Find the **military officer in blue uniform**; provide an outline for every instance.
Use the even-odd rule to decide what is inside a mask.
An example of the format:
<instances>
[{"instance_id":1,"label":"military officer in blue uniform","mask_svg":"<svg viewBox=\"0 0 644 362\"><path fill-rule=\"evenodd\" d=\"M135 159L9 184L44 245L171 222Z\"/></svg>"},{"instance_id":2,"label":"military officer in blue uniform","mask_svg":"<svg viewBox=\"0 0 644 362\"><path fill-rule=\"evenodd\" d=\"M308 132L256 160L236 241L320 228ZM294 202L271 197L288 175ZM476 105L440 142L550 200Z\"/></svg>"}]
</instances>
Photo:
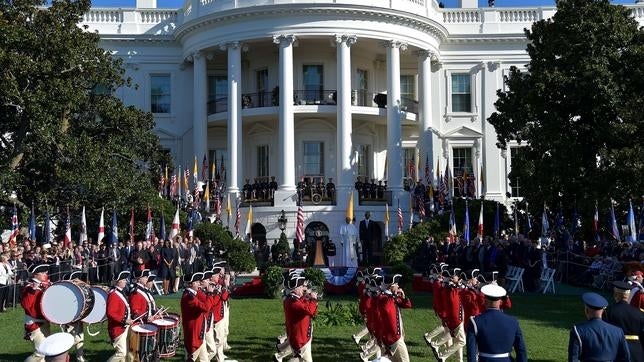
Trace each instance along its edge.
<instances>
[{"instance_id":1,"label":"military officer in blue uniform","mask_svg":"<svg viewBox=\"0 0 644 362\"><path fill-rule=\"evenodd\" d=\"M506 296L506 289L494 284L489 284L482 287L481 292L486 296L487 307L486 311L475 317L470 317L470 323L466 330L466 338L467 358L468 362L476 362L478 357L478 362L507 362L512 361L510 355L513 347L516 354L515 362L527 362L527 353L521 330L517 319L503 313L500 309L502 298Z\"/></svg>"},{"instance_id":2,"label":"military officer in blue uniform","mask_svg":"<svg viewBox=\"0 0 644 362\"><path fill-rule=\"evenodd\" d=\"M621 281L617 281L613 282L614 289L613 296L616 303L608 307L603 316L603 320L622 329L629 349L631 361L644 361L644 352L642 346L642 341L644 341L644 313L643 313L628 303L629 296L631 292L631 284Z\"/></svg>"},{"instance_id":3,"label":"military officer in blue uniform","mask_svg":"<svg viewBox=\"0 0 644 362\"><path fill-rule=\"evenodd\" d=\"M582 294L582 299L585 305L586 322L574 325L570 332L568 355L568 362L601 361L627 362L630 361L630 355L625 338L624 333L620 328L605 322L601 319L604 309L608 306L608 302L600 294L590 292Z\"/></svg>"}]
</instances>

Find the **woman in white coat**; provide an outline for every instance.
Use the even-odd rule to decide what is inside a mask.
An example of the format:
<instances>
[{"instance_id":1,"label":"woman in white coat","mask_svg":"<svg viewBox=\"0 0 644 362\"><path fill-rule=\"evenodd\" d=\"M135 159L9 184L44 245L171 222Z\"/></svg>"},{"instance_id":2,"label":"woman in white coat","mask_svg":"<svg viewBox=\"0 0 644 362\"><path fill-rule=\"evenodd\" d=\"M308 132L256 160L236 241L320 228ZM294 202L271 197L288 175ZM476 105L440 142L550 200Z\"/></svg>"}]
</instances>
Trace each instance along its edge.
<instances>
[{"instance_id":1,"label":"woman in white coat","mask_svg":"<svg viewBox=\"0 0 644 362\"><path fill-rule=\"evenodd\" d=\"M8 255L3 253L0 257L0 311L4 312L6 309L5 304L9 294L10 284L11 284L14 273L8 261Z\"/></svg>"}]
</instances>

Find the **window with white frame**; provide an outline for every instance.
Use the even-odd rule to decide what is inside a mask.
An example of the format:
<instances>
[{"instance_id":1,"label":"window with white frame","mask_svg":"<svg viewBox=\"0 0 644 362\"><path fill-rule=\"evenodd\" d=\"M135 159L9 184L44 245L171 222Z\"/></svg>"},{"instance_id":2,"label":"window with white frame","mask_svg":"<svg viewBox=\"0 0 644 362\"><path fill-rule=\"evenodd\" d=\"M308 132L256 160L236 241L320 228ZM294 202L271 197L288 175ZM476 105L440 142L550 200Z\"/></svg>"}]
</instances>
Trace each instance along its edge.
<instances>
[{"instance_id":1,"label":"window with white frame","mask_svg":"<svg viewBox=\"0 0 644 362\"><path fill-rule=\"evenodd\" d=\"M303 68L304 92L303 96L307 103L312 103L316 104L323 101L323 65L304 65Z\"/></svg>"},{"instance_id":2,"label":"window with white frame","mask_svg":"<svg viewBox=\"0 0 644 362\"><path fill-rule=\"evenodd\" d=\"M357 69L356 78L357 97L354 101L356 106L371 106L371 98L368 92L368 74L367 70Z\"/></svg>"},{"instance_id":3,"label":"window with white frame","mask_svg":"<svg viewBox=\"0 0 644 362\"><path fill-rule=\"evenodd\" d=\"M305 141L303 144L303 162L304 172L305 176L324 176L324 143L319 141Z\"/></svg>"},{"instance_id":4,"label":"window with white frame","mask_svg":"<svg viewBox=\"0 0 644 362\"><path fill-rule=\"evenodd\" d=\"M269 177L269 145L258 145L257 148L257 177Z\"/></svg>"},{"instance_id":5,"label":"window with white frame","mask_svg":"<svg viewBox=\"0 0 644 362\"><path fill-rule=\"evenodd\" d=\"M369 168L370 162L370 145L357 145L357 176L360 176L363 180L367 180L371 179L370 166Z\"/></svg>"},{"instance_id":6,"label":"window with white frame","mask_svg":"<svg viewBox=\"0 0 644 362\"><path fill-rule=\"evenodd\" d=\"M415 80L414 75L401 75L400 78L401 103L401 107L404 109L415 103Z\"/></svg>"},{"instance_id":7,"label":"window with white frame","mask_svg":"<svg viewBox=\"0 0 644 362\"><path fill-rule=\"evenodd\" d=\"M472 147L455 147L453 150L453 166L452 170L453 182L453 191L455 197L475 197L475 178L473 174L472 157Z\"/></svg>"},{"instance_id":8,"label":"window with white frame","mask_svg":"<svg viewBox=\"0 0 644 362\"><path fill-rule=\"evenodd\" d=\"M471 75L468 73L453 73L451 76L451 112L461 112L468 113L472 112L471 93Z\"/></svg>"},{"instance_id":9,"label":"window with white frame","mask_svg":"<svg viewBox=\"0 0 644 362\"><path fill-rule=\"evenodd\" d=\"M156 74L150 76L150 93L151 99L150 101L152 113L171 113L171 78L169 74Z\"/></svg>"}]
</instances>

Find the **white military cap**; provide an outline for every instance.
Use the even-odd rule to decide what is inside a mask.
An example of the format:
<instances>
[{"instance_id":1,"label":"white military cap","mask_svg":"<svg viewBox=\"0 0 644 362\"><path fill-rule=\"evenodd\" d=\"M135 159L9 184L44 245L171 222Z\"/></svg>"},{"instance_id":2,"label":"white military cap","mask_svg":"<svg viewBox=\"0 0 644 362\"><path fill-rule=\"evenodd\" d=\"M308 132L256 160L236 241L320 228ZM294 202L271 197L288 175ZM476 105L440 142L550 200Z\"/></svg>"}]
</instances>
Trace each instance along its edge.
<instances>
[{"instance_id":1,"label":"white military cap","mask_svg":"<svg viewBox=\"0 0 644 362\"><path fill-rule=\"evenodd\" d=\"M52 360L57 360L53 357L64 355L74 344L74 337L69 333L62 332L53 334L44 339L42 343L39 346L37 350L40 354L44 355L47 361Z\"/></svg>"},{"instance_id":2,"label":"white military cap","mask_svg":"<svg viewBox=\"0 0 644 362\"><path fill-rule=\"evenodd\" d=\"M491 284L487 284L481 288L481 292L485 295L487 299L493 300L497 300L505 296L506 296L507 292L504 288L497 285Z\"/></svg>"}]
</instances>

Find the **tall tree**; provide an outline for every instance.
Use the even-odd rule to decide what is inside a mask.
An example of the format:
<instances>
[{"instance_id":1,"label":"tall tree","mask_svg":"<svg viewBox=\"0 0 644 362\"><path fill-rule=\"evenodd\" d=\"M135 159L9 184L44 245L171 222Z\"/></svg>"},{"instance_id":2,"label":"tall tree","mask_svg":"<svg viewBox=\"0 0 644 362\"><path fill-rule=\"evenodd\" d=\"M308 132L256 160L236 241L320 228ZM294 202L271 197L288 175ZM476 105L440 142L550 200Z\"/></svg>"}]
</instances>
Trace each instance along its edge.
<instances>
[{"instance_id":1,"label":"tall tree","mask_svg":"<svg viewBox=\"0 0 644 362\"><path fill-rule=\"evenodd\" d=\"M608 0L559 0L555 14L551 19L538 21L526 33L530 60L524 72L513 66L505 80L507 91L498 91L497 110L488 120L497 130L499 147L507 149L511 140L526 144L512 161L511 182L520 184L522 193L533 205L542 205L543 200L551 204L560 202L571 210L575 201L588 217L593 214L595 199L607 209L611 197L628 204L628 197L638 197L644 189L644 150L642 140L644 133L644 30L639 29L628 8L610 4Z\"/></svg>"},{"instance_id":2,"label":"tall tree","mask_svg":"<svg viewBox=\"0 0 644 362\"><path fill-rule=\"evenodd\" d=\"M130 206L143 205L154 198L158 178L158 165L162 157L158 137L153 134L154 121L150 114L124 104L113 95L118 88L131 86L129 79L125 79L121 60L99 46L99 35L79 26L83 16L90 8L90 0L53 0L47 7L44 0L15 0L0 2L0 115L0 190L16 190L19 203L42 205L46 198L55 211L69 205L72 209L87 205L88 217L102 206L127 210Z\"/></svg>"}]
</instances>

